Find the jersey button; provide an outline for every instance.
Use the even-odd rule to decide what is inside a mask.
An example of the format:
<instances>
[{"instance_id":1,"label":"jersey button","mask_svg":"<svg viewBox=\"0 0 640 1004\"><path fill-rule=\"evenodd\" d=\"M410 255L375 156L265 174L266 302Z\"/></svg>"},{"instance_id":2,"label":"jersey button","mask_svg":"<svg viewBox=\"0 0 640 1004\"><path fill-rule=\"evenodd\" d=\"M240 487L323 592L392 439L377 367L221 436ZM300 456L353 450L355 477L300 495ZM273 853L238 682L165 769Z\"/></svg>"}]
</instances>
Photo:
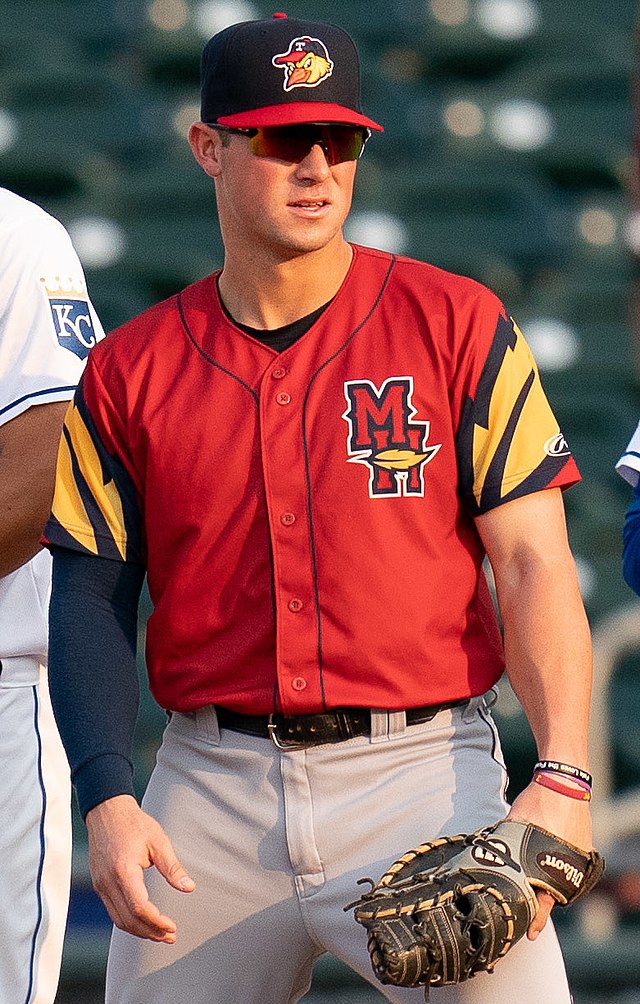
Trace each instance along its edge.
<instances>
[{"instance_id":1,"label":"jersey button","mask_svg":"<svg viewBox=\"0 0 640 1004\"><path fill-rule=\"evenodd\" d=\"M291 682L292 688L297 691L301 691L305 689L307 685L307 681L301 677L295 677Z\"/></svg>"},{"instance_id":2,"label":"jersey button","mask_svg":"<svg viewBox=\"0 0 640 1004\"><path fill-rule=\"evenodd\" d=\"M276 400L279 405L285 406L291 403L291 396L285 392L281 392L276 395Z\"/></svg>"},{"instance_id":3,"label":"jersey button","mask_svg":"<svg viewBox=\"0 0 640 1004\"><path fill-rule=\"evenodd\" d=\"M284 378L287 374L287 369L283 367L278 367L273 370L271 374L273 378L278 380Z\"/></svg>"},{"instance_id":4,"label":"jersey button","mask_svg":"<svg viewBox=\"0 0 640 1004\"><path fill-rule=\"evenodd\" d=\"M289 601L288 606L289 610L296 613L302 610L303 606L303 602L300 599L294 598Z\"/></svg>"},{"instance_id":5,"label":"jersey button","mask_svg":"<svg viewBox=\"0 0 640 1004\"><path fill-rule=\"evenodd\" d=\"M284 526L290 526L294 524L296 520L295 514L288 512L282 513L280 518L281 522Z\"/></svg>"}]
</instances>

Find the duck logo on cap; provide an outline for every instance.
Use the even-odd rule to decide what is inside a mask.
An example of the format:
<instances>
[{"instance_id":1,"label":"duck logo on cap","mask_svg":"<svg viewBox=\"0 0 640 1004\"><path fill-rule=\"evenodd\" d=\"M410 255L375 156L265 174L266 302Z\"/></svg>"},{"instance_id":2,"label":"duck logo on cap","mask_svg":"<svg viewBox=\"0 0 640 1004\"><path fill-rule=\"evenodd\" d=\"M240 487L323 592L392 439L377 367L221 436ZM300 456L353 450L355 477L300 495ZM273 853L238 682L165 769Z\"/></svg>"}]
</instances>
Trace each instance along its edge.
<instances>
[{"instance_id":1,"label":"duck logo on cap","mask_svg":"<svg viewBox=\"0 0 640 1004\"><path fill-rule=\"evenodd\" d=\"M284 90L289 91L297 87L316 87L331 75L334 65L323 42L315 38L304 36L293 39L287 52L274 56L271 63L275 66L282 67L285 71Z\"/></svg>"}]
</instances>

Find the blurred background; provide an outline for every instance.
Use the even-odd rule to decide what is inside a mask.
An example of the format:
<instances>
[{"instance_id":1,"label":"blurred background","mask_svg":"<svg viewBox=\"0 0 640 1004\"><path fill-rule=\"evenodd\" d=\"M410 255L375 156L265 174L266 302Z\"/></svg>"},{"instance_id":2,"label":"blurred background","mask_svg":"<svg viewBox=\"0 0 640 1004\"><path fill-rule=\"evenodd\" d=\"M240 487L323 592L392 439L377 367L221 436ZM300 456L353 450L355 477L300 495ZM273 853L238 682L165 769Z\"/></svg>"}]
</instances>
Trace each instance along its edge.
<instances>
[{"instance_id":1,"label":"blurred background","mask_svg":"<svg viewBox=\"0 0 640 1004\"><path fill-rule=\"evenodd\" d=\"M283 8L291 16L334 20L354 34L363 58L363 108L386 129L372 140L362 160L347 235L351 240L406 254L473 277L495 289L521 326L537 358L547 391L585 479L565 496L571 538L595 643L596 679L593 722L596 843L608 856L608 872L599 889L569 913L555 912L577 1004L640 1004L640 604L620 577L621 529L631 490L613 470L640 417L640 210L635 121L637 3L625 0L291 0ZM274 8L252 0L0 0L0 183L43 206L66 223L85 268L90 293L107 330L223 264L211 184L194 163L185 133L198 114L200 51L211 34L236 21L272 15ZM105 911L89 887L84 827L76 817L73 893L58 1004L95 1004L102 999L109 926ZM528 782L536 751L517 700L504 682L497 708L514 795ZM327 958L317 968L309 1002L374 1002L381 996ZM151 770L164 718L144 690L144 662L140 659L143 699L136 741L136 781L141 793ZM146 600L140 619L141 652L148 604Z\"/></svg>"}]
</instances>

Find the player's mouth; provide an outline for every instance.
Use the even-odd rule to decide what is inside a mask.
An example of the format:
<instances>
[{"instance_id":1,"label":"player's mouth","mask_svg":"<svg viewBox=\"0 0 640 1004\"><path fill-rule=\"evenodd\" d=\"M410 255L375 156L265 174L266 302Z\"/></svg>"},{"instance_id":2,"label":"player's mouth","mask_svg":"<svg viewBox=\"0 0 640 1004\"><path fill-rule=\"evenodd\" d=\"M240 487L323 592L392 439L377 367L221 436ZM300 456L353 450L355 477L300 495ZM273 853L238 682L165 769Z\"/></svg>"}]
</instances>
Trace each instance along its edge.
<instances>
[{"instance_id":1,"label":"player's mouth","mask_svg":"<svg viewBox=\"0 0 640 1004\"><path fill-rule=\"evenodd\" d=\"M289 207L305 215L315 216L321 214L329 208L331 204L329 200L321 199L299 199L288 203Z\"/></svg>"}]
</instances>

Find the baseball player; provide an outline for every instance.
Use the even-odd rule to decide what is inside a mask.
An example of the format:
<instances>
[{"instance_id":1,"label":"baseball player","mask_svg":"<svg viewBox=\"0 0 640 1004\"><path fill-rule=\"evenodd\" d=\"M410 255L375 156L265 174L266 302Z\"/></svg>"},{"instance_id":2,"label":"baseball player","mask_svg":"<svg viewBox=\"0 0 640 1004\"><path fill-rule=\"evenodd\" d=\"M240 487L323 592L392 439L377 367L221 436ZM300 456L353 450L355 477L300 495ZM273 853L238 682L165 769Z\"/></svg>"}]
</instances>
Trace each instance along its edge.
<instances>
[{"instance_id":1,"label":"baseball player","mask_svg":"<svg viewBox=\"0 0 640 1004\"><path fill-rule=\"evenodd\" d=\"M561 491L580 478L522 335L493 293L475 282L420 262L348 243L343 236L359 157L377 125L360 108L358 55L351 38L336 26L277 16L241 23L216 34L203 52L201 120L189 131L193 154L214 185L225 255L223 268L119 328L94 350L65 422L54 505L45 536L54 556L50 662L53 701L88 831L92 879L115 924L107 972L108 1003L287 1004L305 996L315 960L328 950L374 984L365 937L344 907L359 894L356 882L420 840L488 825L507 815L535 823L580 847L591 849L589 804L569 778L529 785L510 807L505 800L506 772L488 698L506 666L547 766L556 760L588 775L587 726L591 677L588 629L566 536ZM526 936L489 974L438 992L441 1004L504 1002L569 1004L570 994L545 892ZM137 604L145 573L154 607L147 629L146 655L152 693L171 718L141 807L133 795L131 744L137 705L135 658ZM422 989L385 986L382 994L393 1003L423 1000ZM491 559L504 631L503 642L482 563Z\"/></svg>"},{"instance_id":2,"label":"baseball player","mask_svg":"<svg viewBox=\"0 0 640 1004\"><path fill-rule=\"evenodd\" d=\"M616 464L616 471L633 487L633 494L625 516L623 539L622 568L625 582L640 596L640 422L630 440L624 452Z\"/></svg>"},{"instance_id":3,"label":"baseball player","mask_svg":"<svg viewBox=\"0 0 640 1004\"><path fill-rule=\"evenodd\" d=\"M0 189L0 568L0 872L0 1000L5 1004L52 1004L58 983L70 886L71 830L69 769L52 714L46 678L47 622L51 558L38 542L52 502L57 448L64 414L91 347L103 333L87 295L82 268L64 227L40 208L6 189Z\"/></svg>"}]
</instances>

